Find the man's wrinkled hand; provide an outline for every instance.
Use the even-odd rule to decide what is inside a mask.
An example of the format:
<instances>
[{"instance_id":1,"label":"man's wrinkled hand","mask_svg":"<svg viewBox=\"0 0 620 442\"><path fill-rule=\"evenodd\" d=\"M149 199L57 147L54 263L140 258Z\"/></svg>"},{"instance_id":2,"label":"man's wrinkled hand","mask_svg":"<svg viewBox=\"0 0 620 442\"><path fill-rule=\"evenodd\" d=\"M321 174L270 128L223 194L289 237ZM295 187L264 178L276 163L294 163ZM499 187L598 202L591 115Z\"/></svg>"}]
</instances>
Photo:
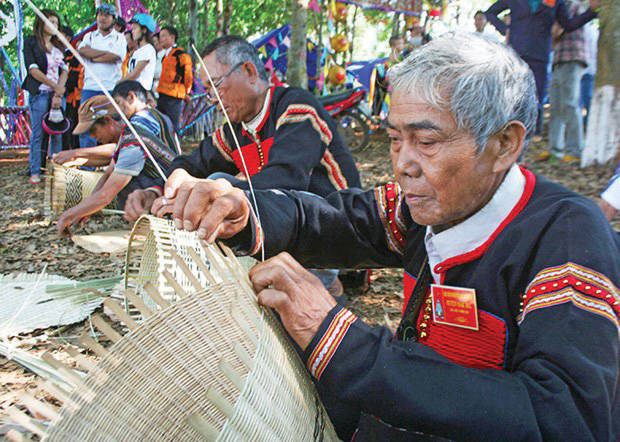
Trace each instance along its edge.
<instances>
[{"instance_id":1,"label":"man's wrinkled hand","mask_svg":"<svg viewBox=\"0 0 620 442\"><path fill-rule=\"evenodd\" d=\"M319 279L304 268L288 253L284 252L266 261L258 264L252 268L249 275L253 285L258 294L258 302L263 305L274 308L280 316L283 324L289 334L303 350L307 347L323 322L336 303L334 299L325 288Z\"/></svg>"},{"instance_id":2,"label":"man's wrinkled hand","mask_svg":"<svg viewBox=\"0 0 620 442\"><path fill-rule=\"evenodd\" d=\"M218 238L230 238L244 229L248 224L250 213L249 203L243 191L234 187L225 179L212 180L208 179L197 179L192 177L192 180L185 181L178 186L174 188L174 193L170 193L170 188L167 186L166 195L174 194L174 198L163 197L156 199L150 212L159 217L171 214L176 227L188 231L197 231L198 237L212 243Z\"/></svg>"},{"instance_id":3,"label":"man's wrinkled hand","mask_svg":"<svg viewBox=\"0 0 620 442\"><path fill-rule=\"evenodd\" d=\"M157 194L153 191L146 189L137 189L128 195L124 208L124 218L128 221L136 221L141 215L148 214L154 202L157 198Z\"/></svg>"}]
</instances>

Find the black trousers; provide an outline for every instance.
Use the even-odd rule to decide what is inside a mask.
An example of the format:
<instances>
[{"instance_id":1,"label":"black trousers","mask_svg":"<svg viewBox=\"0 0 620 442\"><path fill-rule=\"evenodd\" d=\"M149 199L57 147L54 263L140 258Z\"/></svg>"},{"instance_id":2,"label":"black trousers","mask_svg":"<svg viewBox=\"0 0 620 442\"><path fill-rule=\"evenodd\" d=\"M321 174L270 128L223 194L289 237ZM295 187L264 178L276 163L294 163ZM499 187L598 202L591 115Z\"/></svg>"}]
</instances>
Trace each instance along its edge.
<instances>
[{"instance_id":1,"label":"black trousers","mask_svg":"<svg viewBox=\"0 0 620 442\"><path fill-rule=\"evenodd\" d=\"M166 115L171 119L173 126L174 130L177 134L180 130L181 121L181 115L183 110L184 100L172 97L164 94L160 94L158 100L157 109L161 112Z\"/></svg>"}]
</instances>

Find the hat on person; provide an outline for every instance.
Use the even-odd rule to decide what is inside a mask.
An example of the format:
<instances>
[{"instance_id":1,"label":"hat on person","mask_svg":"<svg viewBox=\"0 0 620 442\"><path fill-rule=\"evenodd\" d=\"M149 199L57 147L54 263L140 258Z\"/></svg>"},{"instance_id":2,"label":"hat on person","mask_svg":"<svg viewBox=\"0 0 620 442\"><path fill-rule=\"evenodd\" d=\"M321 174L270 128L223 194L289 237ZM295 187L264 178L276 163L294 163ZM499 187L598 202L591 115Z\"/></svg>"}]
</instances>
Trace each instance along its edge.
<instances>
[{"instance_id":1,"label":"hat on person","mask_svg":"<svg viewBox=\"0 0 620 442\"><path fill-rule=\"evenodd\" d=\"M69 129L71 124L68 118L65 117L64 112L62 108L53 108L44 115L42 121L42 127L45 132L52 135L59 135L64 133Z\"/></svg>"},{"instance_id":2,"label":"hat on person","mask_svg":"<svg viewBox=\"0 0 620 442\"><path fill-rule=\"evenodd\" d=\"M146 27L153 34L156 30L156 26L157 26L156 22L153 17L147 14L141 13L135 15L128 23L137 23L141 26Z\"/></svg>"},{"instance_id":3,"label":"hat on person","mask_svg":"<svg viewBox=\"0 0 620 442\"><path fill-rule=\"evenodd\" d=\"M102 3L96 10L96 13L102 13L106 14L111 15L116 18L118 14L117 13L115 6L111 4Z\"/></svg>"},{"instance_id":4,"label":"hat on person","mask_svg":"<svg viewBox=\"0 0 620 442\"><path fill-rule=\"evenodd\" d=\"M101 118L107 115L111 116L118 115L113 105L108 100L105 95L98 95L93 97L92 97L80 105L78 112L78 123L73 132L74 135L79 135L88 132L92 127L97 119Z\"/></svg>"}]
</instances>

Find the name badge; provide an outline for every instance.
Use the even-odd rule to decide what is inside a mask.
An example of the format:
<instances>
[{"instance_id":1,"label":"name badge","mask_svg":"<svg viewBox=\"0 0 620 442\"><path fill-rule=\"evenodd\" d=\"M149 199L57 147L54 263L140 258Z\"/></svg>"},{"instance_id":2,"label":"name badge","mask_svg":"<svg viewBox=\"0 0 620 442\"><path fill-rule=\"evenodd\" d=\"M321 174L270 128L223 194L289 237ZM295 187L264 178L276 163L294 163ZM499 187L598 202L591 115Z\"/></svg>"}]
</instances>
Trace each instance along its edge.
<instances>
[{"instance_id":1,"label":"name badge","mask_svg":"<svg viewBox=\"0 0 620 442\"><path fill-rule=\"evenodd\" d=\"M436 323L476 330L479 330L478 320L475 289L456 287L432 284L431 287L433 316Z\"/></svg>"}]
</instances>

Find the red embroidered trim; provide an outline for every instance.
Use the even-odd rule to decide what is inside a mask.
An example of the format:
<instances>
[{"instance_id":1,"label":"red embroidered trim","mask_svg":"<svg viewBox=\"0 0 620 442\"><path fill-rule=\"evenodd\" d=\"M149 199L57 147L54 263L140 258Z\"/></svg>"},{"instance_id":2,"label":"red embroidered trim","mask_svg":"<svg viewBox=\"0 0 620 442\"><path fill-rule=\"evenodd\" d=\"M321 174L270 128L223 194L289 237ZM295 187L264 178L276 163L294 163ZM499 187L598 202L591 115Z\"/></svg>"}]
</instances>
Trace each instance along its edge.
<instances>
[{"instance_id":1,"label":"red embroidered trim","mask_svg":"<svg viewBox=\"0 0 620 442\"><path fill-rule=\"evenodd\" d=\"M316 111L313 107L309 105L305 105L303 108L293 107L292 106L287 109L286 114L290 115L297 114L304 114L308 113L312 115L320 128L330 142L332 138L332 134L327 124L321 119Z\"/></svg>"},{"instance_id":2,"label":"red embroidered trim","mask_svg":"<svg viewBox=\"0 0 620 442\"><path fill-rule=\"evenodd\" d=\"M487 241L475 249L467 253L450 258L436 265L434 269L435 273L445 273L448 269L477 259L483 255L497 237L510 222L522 211L529 201L536 183L536 178L534 174L528 170L521 167L521 170L524 175L526 180L524 192L520 199L504 221L500 225L491 235Z\"/></svg>"},{"instance_id":3,"label":"red embroidered trim","mask_svg":"<svg viewBox=\"0 0 620 442\"><path fill-rule=\"evenodd\" d=\"M332 178L336 185L336 190L341 190L349 188L346 180L332 154L326 148L325 154L323 157L323 161L327 164L329 177Z\"/></svg>"}]
</instances>

